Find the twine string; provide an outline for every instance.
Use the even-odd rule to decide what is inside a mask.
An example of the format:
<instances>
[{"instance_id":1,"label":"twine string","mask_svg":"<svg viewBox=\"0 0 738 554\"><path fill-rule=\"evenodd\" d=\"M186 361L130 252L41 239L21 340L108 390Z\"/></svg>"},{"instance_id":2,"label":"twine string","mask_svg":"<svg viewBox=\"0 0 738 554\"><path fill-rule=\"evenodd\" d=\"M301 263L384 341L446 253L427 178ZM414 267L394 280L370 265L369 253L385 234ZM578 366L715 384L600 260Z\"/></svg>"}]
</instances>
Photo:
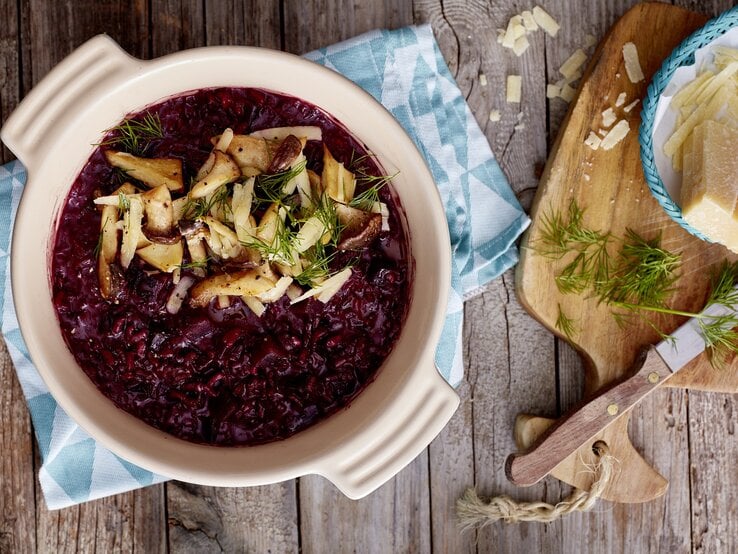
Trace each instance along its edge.
<instances>
[{"instance_id":1,"label":"twine string","mask_svg":"<svg viewBox=\"0 0 738 554\"><path fill-rule=\"evenodd\" d=\"M473 488L467 489L462 497L457 502L456 508L460 526L463 530L478 529L500 520L510 523L517 523L526 521L543 522L551 522L575 511L586 511L592 508L612 478L617 461L604 442L598 441L592 448L599 457L594 469L594 479L589 491L575 489L569 497L555 505L544 502L518 502L506 495L497 496L486 501L479 497Z\"/></svg>"}]
</instances>

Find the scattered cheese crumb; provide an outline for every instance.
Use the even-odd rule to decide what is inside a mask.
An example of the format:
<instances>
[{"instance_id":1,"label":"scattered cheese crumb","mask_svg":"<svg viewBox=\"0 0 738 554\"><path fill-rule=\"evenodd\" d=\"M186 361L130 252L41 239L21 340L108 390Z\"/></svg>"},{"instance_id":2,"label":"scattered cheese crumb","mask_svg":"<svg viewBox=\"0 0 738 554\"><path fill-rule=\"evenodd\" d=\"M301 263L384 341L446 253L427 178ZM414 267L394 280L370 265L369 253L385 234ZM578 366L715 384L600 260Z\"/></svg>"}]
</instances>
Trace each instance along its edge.
<instances>
[{"instance_id":1,"label":"scattered cheese crumb","mask_svg":"<svg viewBox=\"0 0 738 554\"><path fill-rule=\"evenodd\" d=\"M628 113L638 104L639 100L640 99L637 99L635 100L623 108L624 113Z\"/></svg>"},{"instance_id":2,"label":"scattered cheese crumb","mask_svg":"<svg viewBox=\"0 0 738 554\"><path fill-rule=\"evenodd\" d=\"M560 86L558 86L554 84L548 84L546 90L546 96L551 99L553 98L557 98L560 96L561 90Z\"/></svg>"},{"instance_id":3,"label":"scattered cheese crumb","mask_svg":"<svg viewBox=\"0 0 738 554\"><path fill-rule=\"evenodd\" d=\"M627 96L625 92L621 92L623 93L620 93L616 100L615 104L616 108L622 106L625 102Z\"/></svg>"},{"instance_id":4,"label":"scattered cheese crumb","mask_svg":"<svg viewBox=\"0 0 738 554\"><path fill-rule=\"evenodd\" d=\"M602 142L600 138L593 132L591 130L588 136L586 140L585 138L584 144L588 146L591 150L597 150Z\"/></svg>"},{"instance_id":5,"label":"scattered cheese crumb","mask_svg":"<svg viewBox=\"0 0 738 554\"><path fill-rule=\"evenodd\" d=\"M589 182L591 179L590 175L586 174L584 174L584 177L585 181Z\"/></svg>"},{"instance_id":6,"label":"scattered cheese crumb","mask_svg":"<svg viewBox=\"0 0 738 554\"><path fill-rule=\"evenodd\" d=\"M527 32L531 32L535 31L539 29L539 27L535 20L531 11L526 10L521 13L523 24Z\"/></svg>"},{"instance_id":7,"label":"scattered cheese crumb","mask_svg":"<svg viewBox=\"0 0 738 554\"><path fill-rule=\"evenodd\" d=\"M562 87L560 97L567 102L571 102L574 98L576 93L575 89L567 84Z\"/></svg>"},{"instance_id":8,"label":"scattered cheese crumb","mask_svg":"<svg viewBox=\"0 0 738 554\"><path fill-rule=\"evenodd\" d=\"M489 120L492 122L496 122L500 121L501 115L499 110L491 110L489 116Z\"/></svg>"},{"instance_id":9,"label":"scattered cheese crumb","mask_svg":"<svg viewBox=\"0 0 738 554\"><path fill-rule=\"evenodd\" d=\"M641 67L638 56L638 52L636 47L633 42L628 42L623 45L622 51L625 63L626 72L631 83L637 83L645 79Z\"/></svg>"},{"instance_id":10,"label":"scattered cheese crumb","mask_svg":"<svg viewBox=\"0 0 738 554\"><path fill-rule=\"evenodd\" d=\"M512 49L516 56L520 56L527 50L529 46L529 42L525 35L523 35L516 39Z\"/></svg>"},{"instance_id":11,"label":"scattered cheese crumb","mask_svg":"<svg viewBox=\"0 0 738 554\"><path fill-rule=\"evenodd\" d=\"M577 71L587 59L586 53L581 49L577 49L562 65L559 69L559 71L566 79L572 78L577 72Z\"/></svg>"},{"instance_id":12,"label":"scattered cheese crumb","mask_svg":"<svg viewBox=\"0 0 738 554\"><path fill-rule=\"evenodd\" d=\"M597 42L596 37L591 34L587 34L585 37L585 42L584 44L585 48L590 48L595 45L596 45Z\"/></svg>"},{"instance_id":13,"label":"scattered cheese crumb","mask_svg":"<svg viewBox=\"0 0 738 554\"><path fill-rule=\"evenodd\" d=\"M487 86L488 83L486 75L484 73L480 73L479 77L479 81L481 86Z\"/></svg>"},{"instance_id":14,"label":"scattered cheese crumb","mask_svg":"<svg viewBox=\"0 0 738 554\"><path fill-rule=\"evenodd\" d=\"M608 108L602 112L602 125L606 128L610 128L617 119L617 116L612 108Z\"/></svg>"},{"instance_id":15,"label":"scattered cheese crumb","mask_svg":"<svg viewBox=\"0 0 738 554\"><path fill-rule=\"evenodd\" d=\"M548 13L539 6L535 6L532 11L532 15L536 23L547 33L552 37L555 37L559 30L560 26Z\"/></svg>"},{"instance_id":16,"label":"scattered cheese crumb","mask_svg":"<svg viewBox=\"0 0 738 554\"><path fill-rule=\"evenodd\" d=\"M522 81L521 76L517 75L508 75L507 80L506 101L509 103L520 103L521 99L522 87Z\"/></svg>"},{"instance_id":17,"label":"scattered cheese crumb","mask_svg":"<svg viewBox=\"0 0 738 554\"><path fill-rule=\"evenodd\" d=\"M630 128L628 121L623 119L618 122L610 131L601 142L601 147L605 150L610 150L624 139L629 132Z\"/></svg>"},{"instance_id":18,"label":"scattered cheese crumb","mask_svg":"<svg viewBox=\"0 0 738 554\"><path fill-rule=\"evenodd\" d=\"M620 78L621 75L618 71L615 75L616 78Z\"/></svg>"}]
</instances>

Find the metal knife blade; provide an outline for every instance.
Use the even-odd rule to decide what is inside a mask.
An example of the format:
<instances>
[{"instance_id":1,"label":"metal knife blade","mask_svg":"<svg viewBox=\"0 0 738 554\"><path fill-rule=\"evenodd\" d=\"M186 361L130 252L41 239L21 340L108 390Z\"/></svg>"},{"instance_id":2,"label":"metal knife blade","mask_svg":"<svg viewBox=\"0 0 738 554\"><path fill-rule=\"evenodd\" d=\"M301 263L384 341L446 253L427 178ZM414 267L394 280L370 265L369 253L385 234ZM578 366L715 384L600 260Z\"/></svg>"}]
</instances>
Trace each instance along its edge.
<instances>
[{"instance_id":1,"label":"metal knife blade","mask_svg":"<svg viewBox=\"0 0 738 554\"><path fill-rule=\"evenodd\" d=\"M699 318L691 318L670 335L670 339L663 340L654 348L673 373L681 369L706 349L705 339L700 328ZM721 304L713 304L700 313L700 317L718 317L736 311L735 309Z\"/></svg>"},{"instance_id":2,"label":"metal knife blade","mask_svg":"<svg viewBox=\"0 0 738 554\"><path fill-rule=\"evenodd\" d=\"M601 432L692 360L704 351L706 347L699 320L733 313L738 310L725 305L713 304L702 312L697 318L692 318L671 334L671 338L647 349L639 359L632 376L610 387L576 407L550 427L527 452L509 455L505 467L508 478L517 485L528 486L537 482L550 472L566 458Z\"/></svg>"}]
</instances>

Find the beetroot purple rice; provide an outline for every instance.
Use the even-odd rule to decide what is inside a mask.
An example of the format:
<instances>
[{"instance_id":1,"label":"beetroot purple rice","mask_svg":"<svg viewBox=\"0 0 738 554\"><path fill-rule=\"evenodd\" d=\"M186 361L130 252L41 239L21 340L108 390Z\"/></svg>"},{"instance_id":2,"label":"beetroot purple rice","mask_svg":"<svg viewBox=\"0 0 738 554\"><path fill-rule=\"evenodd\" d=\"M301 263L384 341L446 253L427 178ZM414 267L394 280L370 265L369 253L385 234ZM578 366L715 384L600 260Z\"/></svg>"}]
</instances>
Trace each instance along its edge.
<instances>
[{"instance_id":1,"label":"beetroot purple rice","mask_svg":"<svg viewBox=\"0 0 738 554\"><path fill-rule=\"evenodd\" d=\"M186 303L177 315L166 313L165 304L173 287L171 275L151 272L137 256L127 271L125 289L118 305L104 300L99 293L94 249L98 239L101 218L92 201L96 191L109 195L121 183L97 148L75 181L60 217L53 255L53 300L67 345L84 371L105 396L121 408L153 426L185 440L216 445L252 445L286 438L345 407L372 379L397 340L410 302L411 274L408 244L398 215L402 208L387 186L379 194L390 209L390 231L382 233L371 247L351 256L354 263L352 277L327 305L313 298L291 307L286 297L271 305L259 319L238 299L227 308L192 308ZM310 103L258 89L222 88L188 93L146 108L160 117L165 135L147 146L146 157L180 157L184 162L185 184L207 157L211 147L209 139L230 125L236 134L285 125L319 125L326 145L338 160L348 164L353 156L365 155L365 149L339 124ZM321 171L321 143L309 142L306 151L310 169ZM344 257L333 260L337 267L349 261ZM371 161L370 171L380 174Z\"/></svg>"}]
</instances>

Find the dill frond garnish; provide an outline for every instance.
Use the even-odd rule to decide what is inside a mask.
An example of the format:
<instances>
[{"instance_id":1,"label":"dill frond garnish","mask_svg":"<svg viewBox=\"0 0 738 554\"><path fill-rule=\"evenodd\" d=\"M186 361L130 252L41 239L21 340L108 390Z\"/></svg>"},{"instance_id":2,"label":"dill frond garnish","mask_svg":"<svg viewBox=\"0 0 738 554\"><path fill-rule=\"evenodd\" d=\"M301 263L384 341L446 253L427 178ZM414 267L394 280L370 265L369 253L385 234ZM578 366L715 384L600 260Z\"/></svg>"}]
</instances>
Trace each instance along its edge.
<instances>
[{"instance_id":1,"label":"dill frond garnish","mask_svg":"<svg viewBox=\"0 0 738 554\"><path fill-rule=\"evenodd\" d=\"M261 174L256 177L254 189L254 201L258 203L281 203L285 196L284 188L286 184L294 178L304 170L306 166L306 159L286 170L278 173L270 174Z\"/></svg>"},{"instance_id":2,"label":"dill frond garnish","mask_svg":"<svg viewBox=\"0 0 738 554\"><path fill-rule=\"evenodd\" d=\"M177 266L182 270L191 269L207 269L208 265L211 260L212 259L208 257L207 259L198 261L191 261L186 263L182 263Z\"/></svg>"},{"instance_id":3,"label":"dill frond garnish","mask_svg":"<svg viewBox=\"0 0 738 554\"><path fill-rule=\"evenodd\" d=\"M125 211L129 210L130 206L130 201L123 192L119 192L118 195L118 209L121 211Z\"/></svg>"},{"instance_id":4,"label":"dill frond garnish","mask_svg":"<svg viewBox=\"0 0 738 554\"><path fill-rule=\"evenodd\" d=\"M101 227L95 247L93 251L93 257L98 258L102 248L104 233L105 229L109 222L109 218L108 220L107 216Z\"/></svg>"},{"instance_id":5,"label":"dill frond garnish","mask_svg":"<svg viewBox=\"0 0 738 554\"><path fill-rule=\"evenodd\" d=\"M558 304L558 314L557 319L555 324L556 328L564 334L569 341L573 341L573 336L576 330L574 320L565 314L560 304Z\"/></svg>"},{"instance_id":6,"label":"dill frond garnish","mask_svg":"<svg viewBox=\"0 0 738 554\"><path fill-rule=\"evenodd\" d=\"M158 139L163 137L163 132L161 122L158 114L152 114L147 112L142 119L126 119L118 125L106 130L107 133L115 133L114 136L107 139L99 143L100 146L115 146L135 155L142 155L152 140Z\"/></svg>"},{"instance_id":7,"label":"dill frond garnish","mask_svg":"<svg viewBox=\"0 0 738 554\"><path fill-rule=\"evenodd\" d=\"M338 217L335 204L326 194L322 194L317 199L313 196L312 200L313 208L308 217L303 218L301 221L305 221L311 217L317 217L325 229L325 232L329 233L331 237L330 243L334 246L336 245L343 229Z\"/></svg>"},{"instance_id":8,"label":"dill frond garnish","mask_svg":"<svg viewBox=\"0 0 738 554\"><path fill-rule=\"evenodd\" d=\"M319 281L327 278L331 275L330 268L330 262L336 257L337 252L328 253L324 245L320 242L304 253L304 258L308 263L300 274L294 278L300 285L307 286L314 286Z\"/></svg>"},{"instance_id":9,"label":"dill frond garnish","mask_svg":"<svg viewBox=\"0 0 738 554\"><path fill-rule=\"evenodd\" d=\"M296 255L293 245L296 240L297 232L292 229L279 217L277 217L276 230L273 240L268 242L258 237L253 235L244 241L240 241L243 246L256 250L265 259L271 261L288 265L293 265L297 262Z\"/></svg>"}]
</instances>

